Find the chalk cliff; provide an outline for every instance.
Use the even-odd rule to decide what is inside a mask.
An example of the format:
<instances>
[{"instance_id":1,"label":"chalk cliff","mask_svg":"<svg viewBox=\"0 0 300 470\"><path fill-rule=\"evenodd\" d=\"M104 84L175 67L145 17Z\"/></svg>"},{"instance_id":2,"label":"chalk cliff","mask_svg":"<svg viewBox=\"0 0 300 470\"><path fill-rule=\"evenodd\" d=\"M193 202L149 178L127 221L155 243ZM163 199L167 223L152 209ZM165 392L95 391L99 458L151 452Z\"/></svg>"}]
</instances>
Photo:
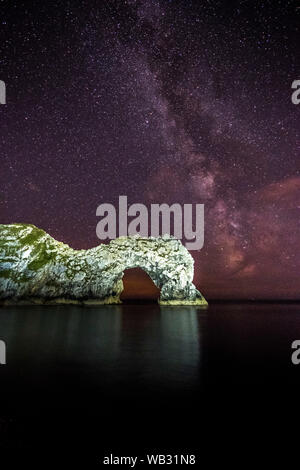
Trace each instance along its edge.
<instances>
[{"instance_id":1,"label":"chalk cliff","mask_svg":"<svg viewBox=\"0 0 300 470\"><path fill-rule=\"evenodd\" d=\"M101 304L120 303L120 295L123 289L122 277L125 269L139 267L146 271L161 292L159 303L171 305L207 305L206 301L193 284L194 264L193 258L179 240L169 236L143 238L138 236L122 237L88 250L74 250L67 245L57 241L44 231L32 225L22 224L12 224L10 225L0 225L0 299L9 302L18 301L44 303L97 303Z\"/></svg>"}]
</instances>

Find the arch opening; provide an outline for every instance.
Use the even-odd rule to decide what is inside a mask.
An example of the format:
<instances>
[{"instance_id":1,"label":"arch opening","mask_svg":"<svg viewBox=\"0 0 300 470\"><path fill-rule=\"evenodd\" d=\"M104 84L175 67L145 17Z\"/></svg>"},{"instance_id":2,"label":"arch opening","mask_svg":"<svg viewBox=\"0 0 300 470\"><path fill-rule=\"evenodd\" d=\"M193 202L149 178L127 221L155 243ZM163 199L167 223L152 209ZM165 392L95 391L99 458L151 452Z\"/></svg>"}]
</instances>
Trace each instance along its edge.
<instances>
[{"instance_id":1,"label":"arch opening","mask_svg":"<svg viewBox=\"0 0 300 470\"><path fill-rule=\"evenodd\" d=\"M122 278L123 282L123 291L120 296L120 298L123 302L137 300L156 302L160 295L160 290L154 283L150 276L141 268L129 268L125 270Z\"/></svg>"}]
</instances>

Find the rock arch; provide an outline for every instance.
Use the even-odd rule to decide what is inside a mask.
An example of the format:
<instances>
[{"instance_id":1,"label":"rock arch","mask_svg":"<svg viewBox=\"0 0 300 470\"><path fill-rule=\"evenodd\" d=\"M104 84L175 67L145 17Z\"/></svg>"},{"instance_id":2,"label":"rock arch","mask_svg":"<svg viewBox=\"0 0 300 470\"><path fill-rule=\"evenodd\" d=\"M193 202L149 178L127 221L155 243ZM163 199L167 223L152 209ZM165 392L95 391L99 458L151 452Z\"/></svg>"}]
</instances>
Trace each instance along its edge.
<instances>
[{"instance_id":1,"label":"rock arch","mask_svg":"<svg viewBox=\"0 0 300 470\"><path fill-rule=\"evenodd\" d=\"M137 236L131 237L121 237L111 241L108 246L108 251L114 258L118 260L118 266L115 271L113 295L117 301L123 289L123 284L122 279L124 271L131 268L140 268L145 271L160 290L159 304L164 305L207 305L207 302L193 284L194 265L194 261L192 257L180 241L170 236L144 238ZM101 244L96 250L103 247Z\"/></svg>"},{"instance_id":2,"label":"rock arch","mask_svg":"<svg viewBox=\"0 0 300 470\"><path fill-rule=\"evenodd\" d=\"M120 303L120 295L123 290L122 276L125 270L138 267L144 270L160 290L159 304L165 305L207 305L206 300L193 284L194 264L193 258L179 240L169 236L144 238L139 236L121 237L88 250L74 250L67 245L57 241L45 232L32 225L20 224L0 225L0 298L16 300L24 299L41 302L76 302L109 304L110 303Z\"/></svg>"}]
</instances>

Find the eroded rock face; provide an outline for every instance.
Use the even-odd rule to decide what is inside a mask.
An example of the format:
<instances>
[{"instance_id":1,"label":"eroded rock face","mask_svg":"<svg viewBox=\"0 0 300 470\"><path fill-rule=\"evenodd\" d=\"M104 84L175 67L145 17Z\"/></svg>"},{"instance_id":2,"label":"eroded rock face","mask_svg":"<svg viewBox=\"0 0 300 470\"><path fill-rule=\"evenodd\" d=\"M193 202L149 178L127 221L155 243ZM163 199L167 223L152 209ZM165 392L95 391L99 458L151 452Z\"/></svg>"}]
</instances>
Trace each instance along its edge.
<instances>
[{"instance_id":1,"label":"eroded rock face","mask_svg":"<svg viewBox=\"0 0 300 470\"><path fill-rule=\"evenodd\" d=\"M18 301L72 303L82 302L87 303L121 303L120 296L123 289L122 277L125 269L139 267L146 271L161 292L159 303L171 305L207 305L206 301L193 284L193 259L181 242L170 236L142 238L137 236L131 237L121 237L111 241L108 245L102 244L89 250L74 250L67 245L57 241L45 232L32 225L20 224L0 225L0 300Z\"/></svg>"}]
</instances>

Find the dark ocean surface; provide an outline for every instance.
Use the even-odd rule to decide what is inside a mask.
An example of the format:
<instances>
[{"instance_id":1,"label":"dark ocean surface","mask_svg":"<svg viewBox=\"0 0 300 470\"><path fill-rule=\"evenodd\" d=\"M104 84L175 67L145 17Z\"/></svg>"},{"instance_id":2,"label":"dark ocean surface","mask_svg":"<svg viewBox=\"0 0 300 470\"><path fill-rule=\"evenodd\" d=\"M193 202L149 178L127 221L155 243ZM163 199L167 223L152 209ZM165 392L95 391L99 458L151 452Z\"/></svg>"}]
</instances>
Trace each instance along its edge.
<instances>
[{"instance_id":1,"label":"dark ocean surface","mask_svg":"<svg viewBox=\"0 0 300 470\"><path fill-rule=\"evenodd\" d=\"M292 365L292 341L300 338L300 303L214 303L206 310L194 307L161 307L155 303L97 307L61 306L6 307L0 308L0 339L6 342L6 365L0 365L0 456L23 463L40 463L40 468L52 461L52 468L60 468L57 462L80 462L83 468L100 468L105 455L143 455L147 453L196 454L199 466L208 457L211 466L216 463L244 468L243 459L254 464L278 462L284 454L286 469L288 461L297 450L297 436L291 428L299 422L300 393L300 365ZM288 451L283 450L283 438L290 437Z\"/></svg>"}]
</instances>

